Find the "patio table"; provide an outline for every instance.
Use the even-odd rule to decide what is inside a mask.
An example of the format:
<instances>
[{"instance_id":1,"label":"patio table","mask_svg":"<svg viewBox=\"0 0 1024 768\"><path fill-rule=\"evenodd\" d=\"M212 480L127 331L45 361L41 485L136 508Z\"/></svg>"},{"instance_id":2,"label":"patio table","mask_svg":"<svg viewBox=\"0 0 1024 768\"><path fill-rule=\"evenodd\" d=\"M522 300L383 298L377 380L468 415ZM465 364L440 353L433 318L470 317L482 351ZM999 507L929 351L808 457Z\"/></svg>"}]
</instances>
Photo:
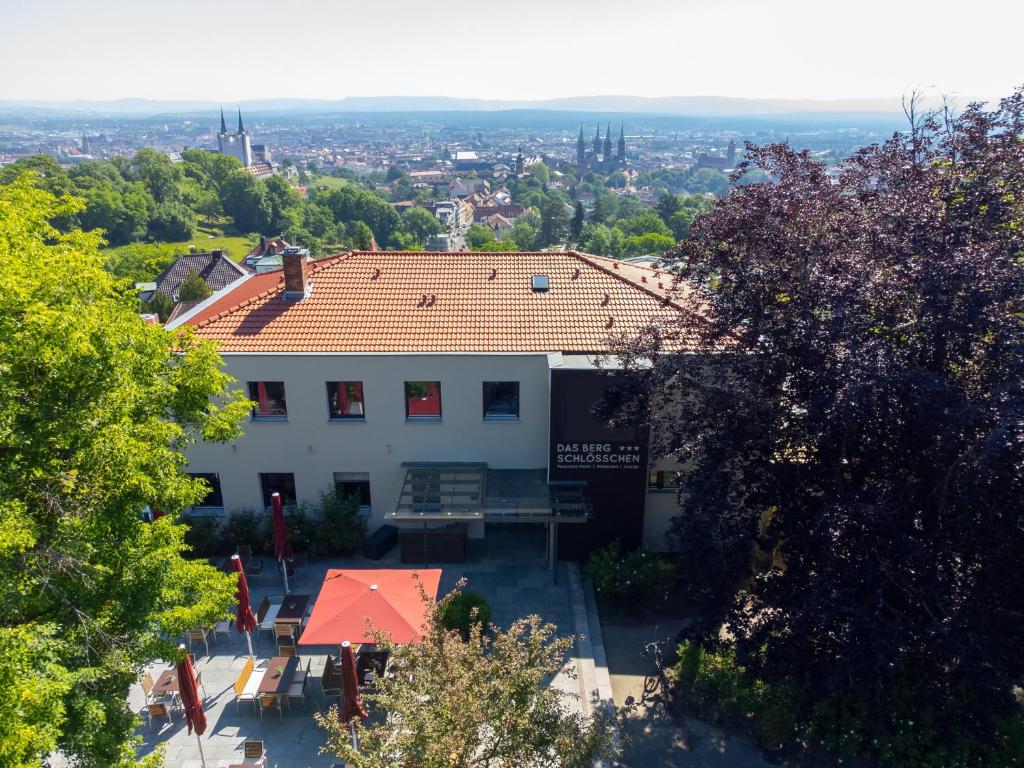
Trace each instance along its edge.
<instances>
[{"instance_id":1,"label":"patio table","mask_svg":"<svg viewBox=\"0 0 1024 768\"><path fill-rule=\"evenodd\" d=\"M284 597L279 610L274 620L277 623L282 623L301 624L304 618L306 609L309 603L310 595L306 594L291 594Z\"/></svg>"},{"instance_id":2,"label":"patio table","mask_svg":"<svg viewBox=\"0 0 1024 768\"><path fill-rule=\"evenodd\" d=\"M278 656L271 658L258 688L258 694L274 694L279 696L286 694L298 665L298 658ZM275 677L275 671L279 666L282 670L281 674Z\"/></svg>"},{"instance_id":3,"label":"patio table","mask_svg":"<svg viewBox=\"0 0 1024 768\"><path fill-rule=\"evenodd\" d=\"M178 675L175 668L171 668L161 672L156 679L152 690L152 694L157 697L162 697L168 694L175 694L179 693Z\"/></svg>"}]
</instances>

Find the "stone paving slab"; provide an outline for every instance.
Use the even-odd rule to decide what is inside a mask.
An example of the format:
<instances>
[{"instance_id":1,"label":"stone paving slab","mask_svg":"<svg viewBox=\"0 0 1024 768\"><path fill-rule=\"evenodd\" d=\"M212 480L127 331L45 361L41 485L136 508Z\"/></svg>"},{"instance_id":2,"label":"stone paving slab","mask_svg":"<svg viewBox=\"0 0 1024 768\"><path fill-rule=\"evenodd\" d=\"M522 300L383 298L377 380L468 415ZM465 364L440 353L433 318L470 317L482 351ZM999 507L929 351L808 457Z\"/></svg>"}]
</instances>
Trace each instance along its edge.
<instances>
[{"instance_id":1,"label":"stone paving slab","mask_svg":"<svg viewBox=\"0 0 1024 768\"><path fill-rule=\"evenodd\" d=\"M328 652L337 652L334 646L299 648L303 666L309 661L313 680L308 687L306 711L296 704L279 716L272 711L261 718L249 703L236 708L233 685L247 658L245 638L233 630L229 639L222 635L210 643L210 655L206 654L201 643L195 646L196 666L206 690L205 705L208 727L201 739L207 768L221 768L241 762L243 740L263 739L268 756L268 765L283 768L329 768L336 759L318 753L325 741L323 731L313 721L313 714L320 706L320 680ZM443 572L438 596L448 593L461 577L469 579L465 589L482 594L492 606L492 621L502 627L533 612L556 624L561 634L574 634L574 607L571 602L565 563L559 565L559 581L553 585L546 563L533 555L517 559L514 551L501 558L463 564L439 565ZM167 744L166 767L198 768L201 764L196 736L187 734L182 716L178 711L171 726L161 719L155 732L145 724L138 730L144 741L139 755L149 754L157 744ZM328 568L416 568L398 564L395 550L385 561L372 561L360 557L312 562L291 580L291 592L311 595L314 602ZM579 661L574 655L550 684L566 694L566 705L584 712L578 679ZM281 579L268 558L262 578L249 580L253 605L257 607L265 595L283 595ZM253 650L259 664L277 653L270 633L258 632L253 637ZM144 699L140 685L134 685L128 699L135 712L144 712ZM157 661L148 669L154 676L168 665Z\"/></svg>"}]
</instances>

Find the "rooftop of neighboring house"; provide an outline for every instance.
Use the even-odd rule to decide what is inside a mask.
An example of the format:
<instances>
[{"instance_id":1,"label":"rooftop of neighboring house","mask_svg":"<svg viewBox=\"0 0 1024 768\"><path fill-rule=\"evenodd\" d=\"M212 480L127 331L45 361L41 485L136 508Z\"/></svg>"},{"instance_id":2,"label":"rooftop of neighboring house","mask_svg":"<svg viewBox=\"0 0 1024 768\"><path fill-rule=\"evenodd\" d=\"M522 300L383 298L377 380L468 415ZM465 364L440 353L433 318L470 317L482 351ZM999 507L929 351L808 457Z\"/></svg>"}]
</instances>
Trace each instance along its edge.
<instances>
[{"instance_id":1,"label":"rooftop of neighboring house","mask_svg":"<svg viewBox=\"0 0 1024 768\"><path fill-rule=\"evenodd\" d=\"M247 269L226 257L221 249L208 252L193 253L182 256L158 275L155 281L155 290L170 296L176 301L180 285L190 271L195 270L213 292L219 291L249 273Z\"/></svg>"},{"instance_id":2,"label":"rooftop of neighboring house","mask_svg":"<svg viewBox=\"0 0 1024 768\"><path fill-rule=\"evenodd\" d=\"M670 276L660 271L576 252L453 253L356 251L325 258L308 264L308 289L303 299L286 300L284 271L278 270L250 276L237 285L203 302L194 312L175 323L195 326L198 337L219 340L221 352L546 352L594 353L604 351L613 337L634 334L656 319L679 318L680 300L691 292L687 286L673 288Z\"/></svg>"}]
</instances>

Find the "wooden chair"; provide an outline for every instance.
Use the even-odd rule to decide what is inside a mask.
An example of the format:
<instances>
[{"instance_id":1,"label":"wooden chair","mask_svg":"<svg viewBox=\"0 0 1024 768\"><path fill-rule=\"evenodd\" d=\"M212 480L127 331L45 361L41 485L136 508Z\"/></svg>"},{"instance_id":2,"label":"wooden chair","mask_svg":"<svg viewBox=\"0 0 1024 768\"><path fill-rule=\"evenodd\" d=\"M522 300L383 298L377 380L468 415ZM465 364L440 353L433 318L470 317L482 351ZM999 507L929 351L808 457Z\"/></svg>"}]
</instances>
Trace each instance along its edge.
<instances>
[{"instance_id":1,"label":"wooden chair","mask_svg":"<svg viewBox=\"0 0 1024 768\"><path fill-rule=\"evenodd\" d=\"M268 710L277 710L280 718L283 714L279 697L277 694L269 693L261 693L259 696L259 706L261 721L262 721L264 712Z\"/></svg>"},{"instance_id":2,"label":"wooden chair","mask_svg":"<svg viewBox=\"0 0 1024 768\"><path fill-rule=\"evenodd\" d=\"M286 644L278 646L278 654L279 656L291 658L296 656L296 650L294 645Z\"/></svg>"},{"instance_id":3,"label":"wooden chair","mask_svg":"<svg viewBox=\"0 0 1024 768\"><path fill-rule=\"evenodd\" d=\"M207 655L209 655L209 648L208 639L209 631L203 628L198 628L196 629L191 629L186 632L186 636L189 644L189 650L191 651L194 642L203 642Z\"/></svg>"},{"instance_id":4,"label":"wooden chair","mask_svg":"<svg viewBox=\"0 0 1024 768\"><path fill-rule=\"evenodd\" d=\"M257 760L251 765L265 765L266 761L266 753L264 747L264 742L261 740L245 740L243 748L243 757L246 761L251 760Z\"/></svg>"},{"instance_id":5,"label":"wooden chair","mask_svg":"<svg viewBox=\"0 0 1024 768\"><path fill-rule=\"evenodd\" d=\"M275 640L279 648L283 645L294 645L295 639L295 626L289 623L274 623L273 629Z\"/></svg>"},{"instance_id":6,"label":"wooden chair","mask_svg":"<svg viewBox=\"0 0 1024 768\"><path fill-rule=\"evenodd\" d=\"M171 715L170 710L166 704L162 702L152 702L147 705L147 714L151 730L153 730L153 725L156 718L163 717L167 718L169 724L173 724L173 720Z\"/></svg>"},{"instance_id":7,"label":"wooden chair","mask_svg":"<svg viewBox=\"0 0 1024 768\"><path fill-rule=\"evenodd\" d=\"M147 704L153 699L152 690L155 684L151 675L148 671L141 680L141 685Z\"/></svg>"}]
</instances>

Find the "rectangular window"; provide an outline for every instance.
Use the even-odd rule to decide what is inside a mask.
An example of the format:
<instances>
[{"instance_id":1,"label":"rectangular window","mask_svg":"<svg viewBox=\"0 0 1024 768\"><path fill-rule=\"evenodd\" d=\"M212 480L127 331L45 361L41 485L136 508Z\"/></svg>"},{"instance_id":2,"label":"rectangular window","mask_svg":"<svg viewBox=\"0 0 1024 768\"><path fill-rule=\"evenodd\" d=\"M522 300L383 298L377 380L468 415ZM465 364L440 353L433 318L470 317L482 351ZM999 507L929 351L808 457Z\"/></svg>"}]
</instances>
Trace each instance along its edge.
<instances>
[{"instance_id":1,"label":"rectangular window","mask_svg":"<svg viewBox=\"0 0 1024 768\"><path fill-rule=\"evenodd\" d=\"M439 381L405 381L406 415L407 419L439 420L442 414L441 401L441 389Z\"/></svg>"},{"instance_id":2,"label":"rectangular window","mask_svg":"<svg viewBox=\"0 0 1024 768\"><path fill-rule=\"evenodd\" d=\"M339 381L337 382L327 382L327 394L330 418L340 420L363 420L365 416L362 382L354 381Z\"/></svg>"},{"instance_id":3,"label":"rectangular window","mask_svg":"<svg viewBox=\"0 0 1024 768\"><path fill-rule=\"evenodd\" d=\"M483 418L490 420L514 420L519 418L519 382L485 382L483 384Z\"/></svg>"},{"instance_id":4,"label":"rectangular window","mask_svg":"<svg viewBox=\"0 0 1024 768\"><path fill-rule=\"evenodd\" d=\"M678 479L678 473L674 471L658 471L650 470L648 478L648 490L652 491L661 490L675 490L679 488Z\"/></svg>"},{"instance_id":5,"label":"rectangular window","mask_svg":"<svg viewBox=\"0 0 1024 768\"><path fill-rule=\"evenodd\" d=\"M261 473L259 474L264 506L268 510L272 505L271 497L274 492L280 493L284 506L296 504L296 496L294 474L290 473Z\"/></svg>"},{"instance_id":6,"label":"rectangular window","mask_svg":"<svg viewBox=\"0 0 1024 768\"><path fill-rule=\"evenodd\" d=\"M335 472L334 477L336 493L342 496L349 496L357 498L359 502L360 514L370 515L372 507L371 502L369 473L341 472Z\"/></svg>"},{"instance_id":7,"label":"rectangular window","mask_svg":"<svg viewBox=\"0 0 1024 768\"><path fill-rule=\"evenodd\" d=\"M287 411L285 393L285 386L283 382L265 381L258 381L248 383L250 401L254 401L252 412L253 419L278 419L287 417Z\"/></svg>"},{"instance_id":8,"label":"rectangular window","mask_svg":"<svg viewBox=\"0 0 1024 768\"><path fill-rule=\"evenodd\" d=\"M190 473L191 478L204 480L209 488L209 490L205 498L195 506L198 508L223 508L224 505L219 474L215 473Z\"/></svg>"}]
</instances>

